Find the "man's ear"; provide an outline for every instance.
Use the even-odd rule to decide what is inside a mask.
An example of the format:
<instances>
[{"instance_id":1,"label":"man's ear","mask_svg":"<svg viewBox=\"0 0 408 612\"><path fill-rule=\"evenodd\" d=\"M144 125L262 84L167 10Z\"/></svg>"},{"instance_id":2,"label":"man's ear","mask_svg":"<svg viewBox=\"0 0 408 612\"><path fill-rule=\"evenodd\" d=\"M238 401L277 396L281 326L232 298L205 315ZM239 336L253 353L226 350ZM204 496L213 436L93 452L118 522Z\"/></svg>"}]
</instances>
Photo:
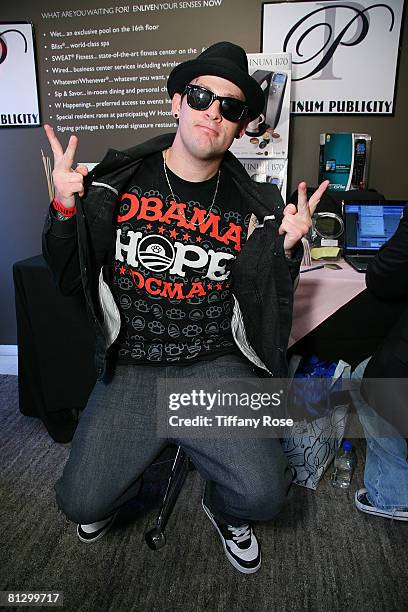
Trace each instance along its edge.
<instances>
[{"instance_id":1,"label":"man's ear","mask_svg":"<svg viewBox=\"0 0 408 612\"><path fill-rule=\"evenodd\" d=\"M237 129L235 136L235 138L239 139L243 136L244 136L246 130L249 123L249 120L244 120L246 121L241 121L238 126Z\"/></svg>"},{"instance_id":2,"label":"man's ear","mask_svg":"<svg viewBox=\"0 0 408 612\"><path fill-rule=\"evenodd\" d=\"M181 94L177 93L176 92L173 96L171 104L172 114L174 117L178 117L180 114L181 102L182 98Z\"/></svg>"}]
</instances>

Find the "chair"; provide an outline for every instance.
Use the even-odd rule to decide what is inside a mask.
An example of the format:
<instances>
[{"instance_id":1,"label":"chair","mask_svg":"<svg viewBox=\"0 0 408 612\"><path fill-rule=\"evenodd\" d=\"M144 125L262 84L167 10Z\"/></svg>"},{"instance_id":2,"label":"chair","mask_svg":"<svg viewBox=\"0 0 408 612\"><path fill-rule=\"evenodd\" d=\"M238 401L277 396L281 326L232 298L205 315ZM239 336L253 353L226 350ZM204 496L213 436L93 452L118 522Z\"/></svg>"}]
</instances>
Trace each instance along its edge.
<instances>
[{"instance_id":1,"label":"chair","mask_svg":"<svg viewBox=\"0 0 408 612\"><path fill-rule=\"evenodd\" d=\"M181 490L189 469L189 459L183 450L178 446L171 470L166 489L158 516L157 517L155 526L145 534L145 539L149 547L153 550L157 550L163 547L166 542L164 531L176 501Z\"/></svg>"}]
</instances>

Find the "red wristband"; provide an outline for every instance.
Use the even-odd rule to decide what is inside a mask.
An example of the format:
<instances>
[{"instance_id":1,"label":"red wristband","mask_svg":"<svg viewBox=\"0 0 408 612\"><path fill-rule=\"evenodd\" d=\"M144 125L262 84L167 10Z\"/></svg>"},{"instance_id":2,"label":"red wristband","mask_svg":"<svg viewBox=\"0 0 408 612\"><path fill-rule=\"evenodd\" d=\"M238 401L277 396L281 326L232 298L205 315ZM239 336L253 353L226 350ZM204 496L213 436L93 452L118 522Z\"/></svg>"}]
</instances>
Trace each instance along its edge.
<instances>
[{"instance_id":1,"label":"red wristband","mask_svg":"<svg viewBox=\"0 0 408 612\"><path fill-rule=\"evenodd\" d=\"M53 208L62 214L67 217L71 217L76 214L76 206L69 208L64 207L64 206L60 201L55 198L54 198L52 202L52 204Z\"/></svg>"}]
</instances>

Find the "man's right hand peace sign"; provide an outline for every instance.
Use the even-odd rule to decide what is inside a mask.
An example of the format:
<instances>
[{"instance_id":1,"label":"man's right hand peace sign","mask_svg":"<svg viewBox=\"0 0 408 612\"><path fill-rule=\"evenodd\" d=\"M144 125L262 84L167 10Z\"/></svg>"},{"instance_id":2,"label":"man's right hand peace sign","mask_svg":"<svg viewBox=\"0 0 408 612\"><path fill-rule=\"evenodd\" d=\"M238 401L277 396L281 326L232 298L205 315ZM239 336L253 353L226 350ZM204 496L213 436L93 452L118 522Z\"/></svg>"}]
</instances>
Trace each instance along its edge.
<instances>
[{"instance_id":1,"label":"man's right hand peace sign","mask_svg":"<svg viewBox=\"0 0 408 612\"><path fill-rule=\"evenodd\" d=\"M65 153L61 144L55 134L53 128L49 125L43 125L53 153L54 159L53 180L55 188L55 198L60 201L63 206L67 208L72 208L75 204L74 194L77 193L82 197L84 193L83 178L88 174L88 170L85 165L80 165L73 169L74 159L78 142L78 138L73 135L70 138Z\"/></svg>"}]
</instances>

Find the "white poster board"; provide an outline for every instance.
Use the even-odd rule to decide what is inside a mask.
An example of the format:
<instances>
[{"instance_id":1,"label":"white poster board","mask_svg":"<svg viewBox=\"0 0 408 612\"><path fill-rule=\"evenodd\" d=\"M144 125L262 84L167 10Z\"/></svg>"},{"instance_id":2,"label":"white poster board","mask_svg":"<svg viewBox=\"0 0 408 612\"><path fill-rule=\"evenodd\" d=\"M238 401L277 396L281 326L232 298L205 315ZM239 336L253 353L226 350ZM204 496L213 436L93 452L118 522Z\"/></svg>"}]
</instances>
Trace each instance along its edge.
<instances>
[{"instance_id":1,"label":"white poster board","mask_svg":"<svg viewBox=\"0 0 408 612\"><path fill-rule=\"evenodd\" d=\"M262 114L248 125L245 135L240 139L235 139L230 149L238 158L287 158L288 154L289 125L290 111L291 69L291 58L289 53L260 54L248 54L248 62L249 72L259 83L265 94L265 104Z\"/></svg>"},{"instance_id":2,"label":"white poster board","mask_svg":"<svg viewBox=\"0 0 408 612\"><path fill-rule=\"evenodd\" d=\"M263 4L262 33L262 49L264 53L281 51L292 53L292 79L291 112L298 114L389 114L393 113L395 84L403 6L403 0L387 0L378 4L372 0L269 3Z\"/></svg>"},{"instance_id":3,"label":"white poster board","mask_svg":"<svg viewBox=\"0 0 408 612\"><path fill-rule=\"evenodd\" d=\"M40 126L40 118L38 97L32 24L25 22L0 22L0 127Z\"/></svg>"}]
</instances>

